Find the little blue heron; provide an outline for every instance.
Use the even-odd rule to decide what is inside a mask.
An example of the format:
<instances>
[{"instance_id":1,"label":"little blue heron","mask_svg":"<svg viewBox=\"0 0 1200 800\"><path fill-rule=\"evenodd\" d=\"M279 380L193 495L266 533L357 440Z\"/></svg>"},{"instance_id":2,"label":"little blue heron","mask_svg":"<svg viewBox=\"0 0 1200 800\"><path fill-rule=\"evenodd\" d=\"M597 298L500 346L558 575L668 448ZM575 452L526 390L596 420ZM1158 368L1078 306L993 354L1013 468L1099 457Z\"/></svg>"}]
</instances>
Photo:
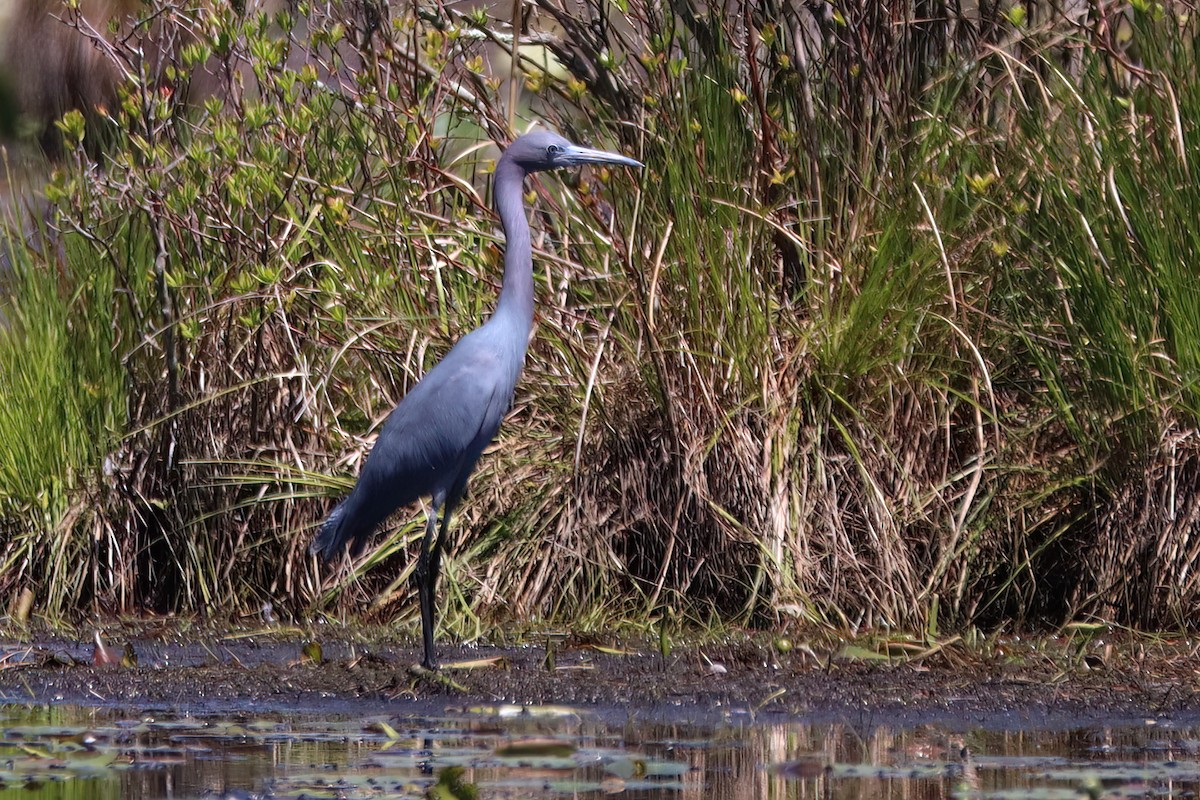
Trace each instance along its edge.
<instances>
[{"instance_id":1,"label":"little blue heron","mask_svg":"<svg viewBox=\"0 0 1200 800\"><path fill-rule=\"evenodd\" d=\"M428 495L432 502L414 576L420 605L425 668L435 669L434 637L435 591L452 512L464 494L469 477L481 453L494 438L511 403L532 328L534 305L531 239L522 199L524 178L534 172L589 163L642 167L639 161L617 154L577 146L553 133L542 131L520 136L504 152L495 169L494 202L506 236L503 283L494 313L484 325L464 336L402 399L386 420L350 495L329 514L309 549L329 562L348 544L351 557L360 554L373 530L396 510Z\"/></svg>"}]
</instances>

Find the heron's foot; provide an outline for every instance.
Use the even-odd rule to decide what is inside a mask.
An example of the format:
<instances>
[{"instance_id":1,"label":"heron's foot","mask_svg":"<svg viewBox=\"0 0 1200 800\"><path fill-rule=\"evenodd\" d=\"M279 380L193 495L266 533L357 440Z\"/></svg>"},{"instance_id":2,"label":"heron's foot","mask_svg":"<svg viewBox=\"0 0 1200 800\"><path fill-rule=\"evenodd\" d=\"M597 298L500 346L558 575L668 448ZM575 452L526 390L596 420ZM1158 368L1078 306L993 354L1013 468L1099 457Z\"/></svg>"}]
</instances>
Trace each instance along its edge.
<instances>
[{"instance_id":1,"label":"heron's foot","mask_svg":"<svg viewBox=\"0 0 1200 800\"><path fill-rule=\"evenodd\" d=\"M466 694L469 690L443 673L422 664L413 664L408 667L408 672L420 681L424 681L439 687Z\"/></svg>"}]
</instances>

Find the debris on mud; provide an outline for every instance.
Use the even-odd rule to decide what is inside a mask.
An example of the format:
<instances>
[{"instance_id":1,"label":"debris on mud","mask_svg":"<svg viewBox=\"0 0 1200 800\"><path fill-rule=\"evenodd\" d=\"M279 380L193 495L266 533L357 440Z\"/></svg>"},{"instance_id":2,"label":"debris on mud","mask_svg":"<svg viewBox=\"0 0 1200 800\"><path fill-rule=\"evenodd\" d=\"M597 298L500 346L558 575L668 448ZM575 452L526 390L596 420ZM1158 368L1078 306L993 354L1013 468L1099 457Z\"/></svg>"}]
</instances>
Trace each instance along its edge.
<instances>
[{"instance_id":1,"label":"debris on mud","mask_svg":"<svg viewBox=\"0 0 1200 800\"><path fill-rule=\"evenodd\" d=\"M442 646L443 678L434 680L411 669L419 657L416 648L383 636L314 637L294 632L187 633L159 630L111 633L107 638L139 656L110 663L93 655L93 642L49 635L19 643L0 641L0 703L70 703L141 709L167 708L188 713L279 710L349 713L404 707L435 711L459 707L567 707L605 714L688 720L783 715L813 719L869 719L909 723L958 721L975 726L1041 725L1117 717L1133 719L1167 715L1200 717L1193 642L1162 637L1080 642L1069 637L997 640L974 650L956 640L941 645L902 648L885 641L776 647L773 639L746 635L724 641L674 646L666 656L650 642L557 643L550 659L544 646Z\"/></svg>"}]
</instances>

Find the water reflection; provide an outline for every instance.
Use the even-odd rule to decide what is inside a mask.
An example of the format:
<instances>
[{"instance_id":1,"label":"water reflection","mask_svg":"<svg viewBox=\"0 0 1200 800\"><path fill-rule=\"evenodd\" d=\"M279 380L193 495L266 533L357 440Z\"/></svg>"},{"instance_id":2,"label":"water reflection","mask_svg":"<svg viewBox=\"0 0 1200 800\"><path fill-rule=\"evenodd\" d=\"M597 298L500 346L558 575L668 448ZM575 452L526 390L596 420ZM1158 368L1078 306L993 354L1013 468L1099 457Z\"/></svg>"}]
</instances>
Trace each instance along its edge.
<instances>
[{"instance_id":1,"label":"water reflection","mask_svg":"<svg viewBox=\"0 0 1200 800\"><path fill-rule=\"evenodd\" d=\"M1196 730L1150 725L1054 731L951 731L934 725L907 729L847 724L752 723L709 726L625 723L617 726L570 710L478 709L437 719L401 717L318 719L312 717L134 718L82 707L0 707L0 798L63 798L331 797L469 799L472 786L481 798L607 796L685 800L759 800L763 798L986 798L1193 797L1200 789L1200 739Z\"/></svg>"}]
</instances>

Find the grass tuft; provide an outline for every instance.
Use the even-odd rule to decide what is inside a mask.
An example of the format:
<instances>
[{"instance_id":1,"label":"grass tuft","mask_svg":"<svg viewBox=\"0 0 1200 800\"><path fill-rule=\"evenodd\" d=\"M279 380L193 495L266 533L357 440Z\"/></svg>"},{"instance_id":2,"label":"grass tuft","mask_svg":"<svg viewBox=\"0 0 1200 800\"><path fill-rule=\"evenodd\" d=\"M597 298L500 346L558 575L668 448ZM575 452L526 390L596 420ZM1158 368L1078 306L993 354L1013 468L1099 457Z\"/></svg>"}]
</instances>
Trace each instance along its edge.
<instances>
[{"instance_id":1,"label":"grass tuft","mask_svg":"<svg viewBox=\"0 0 1200 800\"><path fill-rule=\"evenodd\" d=\"M1192 276L1198 240L1186 223L1200 212L1200 82L1194 73L1195 18L1165 8L981 10L977 16L917 13L905 3L786 8L769 20L748 4L705 15L690 5L629 4L621 25L607 24L614 8L590 2L571 12L549 1L529 21L563 70L525 64L518 107L508 108L506 23L484 15L397 8L380 21L349 5L267 20L219 5L185 15L194 47L233 91L188 106L186 69L130 79L107 114L60 120L66 144L45 185L49 224L28 236L18 219L5 224L11 264L0 357L0 499L5 525L0 595L35 586L39 612L151 610L248 614L269 602L284 615L416 620L408 580L424 518L407 510L352 570L330 576L305 551L315 525L350 484L389 410L459 337L488 316L498 287L503 245L487 202L493 147L537 120L594 145L626 148L647 169L538 177L529 184L539 302L537 329L513 411L474 479L447 565L446 628L461 639L495 636L512 621L572 621L582 628L783 624L938 631L1103 617L1134 625L1186 624L1197 601L1194 539L1200 307ZM136 36L111 51L137 64ZM1113 41L1110 15L1130 36Z\"/></svg>"}]
</instances>

